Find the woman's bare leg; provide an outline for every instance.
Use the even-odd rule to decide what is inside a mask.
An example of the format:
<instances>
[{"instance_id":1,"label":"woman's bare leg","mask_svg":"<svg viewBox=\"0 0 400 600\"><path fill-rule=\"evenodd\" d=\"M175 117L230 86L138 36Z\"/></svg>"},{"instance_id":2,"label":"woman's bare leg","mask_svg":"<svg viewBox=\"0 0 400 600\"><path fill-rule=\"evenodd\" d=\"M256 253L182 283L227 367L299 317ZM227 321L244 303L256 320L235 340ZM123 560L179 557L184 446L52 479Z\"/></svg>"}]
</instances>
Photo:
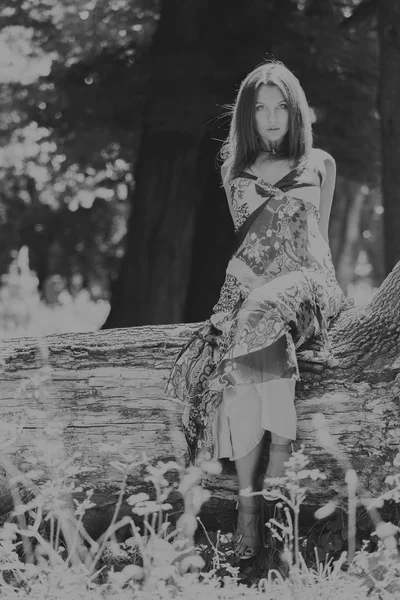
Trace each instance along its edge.
<instances>
[{"instance_id":1,"label":"woman's bare leg","mask_svg":"<svg viewBox=\"0 0 400 600\"><path fill-rule=\"evenodd\" d=\"M235 461L236 469L238 477L239 488L239 499L242 503L242 496L240 495L240 491L244 490L253 492L255 488L255 480L257 473L259 462L263 447L264 439L262 439L252 451L243 457L240 458ZM253 497L243 499L246 506L250 505L254 505L254 497Z\"/></svg>"},{"instance_id":2,"label":"woman's bare leg","mask_svg":"<svg viewBox=\"0 0 400 600\"><path fill-rule=\"evenodd\" d=\"M263 438L252 451L243 457L235 460L239 486L239 509L237 529L235 536L243 536L235 548L235 554L240 558L250 558L259 551L261 540L259 525L258 497L242 495L240 492L251 492L255 491L256 476L258 471L259 462L263 447Z\"/></svg>"},{"instance_id":3,"label":"woman's bare leg","mask_svg":"<svg viewBox=\"0 0 400 600\"><path fill-rule=\"evenodd\" d=\"M284 451L277 451L271 450L268 464L266 472L266 477L279 477L284 476L285 472L285 467L284 462L286 462L291 454L291 448ZM274 444L281 446L285 446L291 443L293 440L271 433L271 445Z\"/></svg>"}]
</instances>

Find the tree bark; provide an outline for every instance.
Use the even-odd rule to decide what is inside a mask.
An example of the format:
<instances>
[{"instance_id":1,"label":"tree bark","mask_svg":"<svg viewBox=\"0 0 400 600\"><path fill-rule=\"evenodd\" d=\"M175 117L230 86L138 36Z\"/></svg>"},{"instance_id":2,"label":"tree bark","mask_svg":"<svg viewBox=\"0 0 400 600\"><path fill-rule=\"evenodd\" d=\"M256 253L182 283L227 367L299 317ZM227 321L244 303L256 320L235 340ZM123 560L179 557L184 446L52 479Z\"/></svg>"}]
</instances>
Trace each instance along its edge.
<instances>
[{"instance_id":1,"label":"tree bark","mask_svg":"<svg viewBox=\"0 0 400 600\"><path fill-rule=\"evenodd\" d=\"M212 121L218 118L224 104L233 102L237 85L245 74L261 62L274 43L285 36L285 24L291 11L297 10L291 0L277 0L267 3L262 0L249 0L245 5L224 0L166 0L162 5L159 25L143 69L150 74L143 121L142 139L135 171L136 188L131 199L131 215L129 220L125 255L112 295L111 311L103 328L182 322L186 319L200 320L217 299L229 253L232 226L225 208L219 208L226 203L216 170L216 157L220 144L214 141ZM199 239L208 220L213 234L202 238L193 255L193 238ZM226 130L218 136L220 141L228 135Z\"/></svg>"},{"instance_id":2,"label":"tree bark","mask_svg":"<svg viewBox=\"0 0 400 600\"><path fill-rule=\"evenodd\" d=\"M336 276L339 283L345 294L348 294L348 287L354 280L354 269L360 249L360 239L361 235L360 226L363 207L367 198L367 190L369 189L354 182L348 182L348 186L350 193L350 197L346 197L349 202L348 216L343 224L345 232L340 258L336 265Z\"/></svg>"},{"instance_id":3,"label":"tree bark","mask_svg":"<svg viewBox=\"0 0 400 600\"><path fill-rule=\"evenodd\" d=\"M329 237L333 263L336 269L343 258L343 254L346 243L347 227L346 229L347 222L354 198L353 194L354 190L355 184L342 176L338 175L336 181L334 199L332 205L332 209L329 222ZM340 278L339 283L341 284Z\"/></svg>"},{"instance_id":4,"label":"tree bark","mask_svg":"<svg viewBox=\"0 0 400 600\"><path fill-rule=\"evenodd\" d=\"M53 439L61 457L71 457L76 450L82 453L75 463L90 470L78 476L81 482L94 489L103 506L115 503L114 493L121 483L121 473L108 461L118 459L118 453L100 454L100 442L116 444L126 440L128 452L146 452L151 460L176 460L184 465L187 457L186 445L181 426L182 405L164 397L163 390L176 354L199 324L149 326L84 334L50 335L41 342L29 338L3 341L1 352L2 365L0 394L1 421L22 425L21 434L7 451L15 466L23 470L32 469L31 458L36 455L38 463L35 467L47 469L44 450ZM302 379L297 386L298 440L303 441L312 466L325 472L328 479L312 489L306 502L314 506L332 500L343 502L344 472L351 464L360 478L360 493L376 495L382 492L386 475L393 473L392 461L398 450L400 427L399 399L400 392L400 262L366 306L347 309L335 320L330 330L333 354L328 361L321 358L314 342L297 351ZM222 475L204 478L204 485L210 489L212 497L202 510L207 525L213 520L222 528L233 511L237 485L233 463L225 460ZM323 446L326 433L320 431L313 417L317 412L324 415L334 445ZM130 475L128 483L136 489L147 489L143 479L146 470L143 465ZM10 509L10 499L3 493L3 512ZM62 436L52 427L54 422L64 424Z\"/></svg>"},{"instance_id":5,"label":"tree bark","mask_svg":"<svg viewBox=\"0 0 400 600\"><path fill-rule=\"evenodd\" d=\"M368 198L361 223L362 231L368 230L371 235L363 240L363 248L367 254L368 260L372 267L369 277L373 288L378 288L385 278L384 253L383 248L384 242L382 208L382 195L377 189L369 191Z\"/></svg>"},{"instance_id":6,"label":"tree bark","mask_svg":"<svg viewBox=\"0 0 400 600\"><path fill-rule=\"evenodd\" d=\"M193 176L198 156L198 143L194 136L182 132L173 136L168 132L145 134L137 167L136 191L128 224L129 235L120 275L113 290L112 307L104 328L119 326L176 322L180 320L186 303L187 283L190 272L193 233L198 205L199 191L193 184Z\"/></svg>"},{"instance_id":7,"label":"tree bark","mask_svg":"<svg viewBox=\"0 0 400 600\"><path fill-rule=\"evenodd\" d=\"M399 162L400 150L400 13L400 3L396 0L379 0L378 5L378 27L380 47L380 83L378 103L381 117L382 159L382 185L384 201L384 251L386 272L388 273L400 259L400 241L398 233L398 224L400 220L400 206L399 202L400 176Z\"/></svg>"},{"instance_id":8,"label":"tree bark","mask_svg":"<svg viewBox=\"0 0 400 600\"><path fill-rule=\"evenodd\" d=\"M184 322L192 322L206 319L211 313L213 307L218 300L220 290L225 278L226 266L233 252L236 240L231 216L229 212L225 191L222 186L219 171L215 158L218 147L214 137L221 139L221 130L216 130L215 135L203 139L200 154L199 171L202 176L202 206L198 213L193 239L193 247L189 282L185 310L183 317Z\"/></svg>"}]
</instances>

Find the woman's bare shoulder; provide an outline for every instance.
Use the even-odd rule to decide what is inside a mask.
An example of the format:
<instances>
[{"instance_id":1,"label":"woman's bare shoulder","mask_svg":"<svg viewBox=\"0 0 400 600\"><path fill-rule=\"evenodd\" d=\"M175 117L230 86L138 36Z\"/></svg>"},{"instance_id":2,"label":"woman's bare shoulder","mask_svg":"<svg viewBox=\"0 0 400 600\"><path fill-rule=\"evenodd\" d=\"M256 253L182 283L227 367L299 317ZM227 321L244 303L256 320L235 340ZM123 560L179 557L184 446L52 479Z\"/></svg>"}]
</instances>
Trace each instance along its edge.
<instances>
[{"instance_id":1,"label":"woman's bare shoulder","mask_svg":"<svg viewBox=\"0 0 400 600\"><path fill-rule=\"evenodd\" d=\"M225 171L232 165L233 161L233 156L231 155L225 159L221 166L221 171Z\"/></svg>"},{"instance_id":2,"label":"woman's bare shoulder","mask_svg":"<svg viewBox=\"0 0 400 600\"><path fill-rule=\"evenodd\" d=\"M333 156L326 151L322 149L318 148L312 148L311 153L311 158L313 159L317 162L324 163L335 163Z\"/></svg>"},{"instance_id":3,"label":"woman's bare shoulder","mask_svg":"<svg viewBox=\"0 0 400 600\"><path fill-rule=\"evenodd\" d=\"M318 148L313 148L310 155L311 163L317 169L321 176L322 183L325 181L327 174L335 175L336 165L333 156L326 151Z\"/></svg>"},{"instance_id":4,"label":"woman's bare shoulder","mask_svg":"<svg viewBox=\"0 0 400 600\"><path fill-rule=\"evenodd\" d=\"M222 164L220 169L221 171L221 177L223 182L226 182L226 176L232 165L233 161L233 156L229 156Z\"/></svg>"}]
</instances>

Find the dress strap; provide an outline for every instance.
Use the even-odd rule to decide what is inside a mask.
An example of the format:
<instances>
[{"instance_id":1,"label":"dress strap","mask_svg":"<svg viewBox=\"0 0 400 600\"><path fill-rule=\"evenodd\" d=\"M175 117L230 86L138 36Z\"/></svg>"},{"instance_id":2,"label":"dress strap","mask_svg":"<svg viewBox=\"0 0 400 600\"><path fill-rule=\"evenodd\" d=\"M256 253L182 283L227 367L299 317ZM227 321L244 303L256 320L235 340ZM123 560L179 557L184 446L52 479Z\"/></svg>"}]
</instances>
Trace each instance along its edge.
<instances>
[{"instance_id":1,"label":"dress strap","mask_svg":"<svg viewBox=\"0 0 400 600\"><path fill-rule=\"evenodd\" d=\"M258 180L258 177L251 167L248 167L248 169Z\"/></svg>"}]
</instances>

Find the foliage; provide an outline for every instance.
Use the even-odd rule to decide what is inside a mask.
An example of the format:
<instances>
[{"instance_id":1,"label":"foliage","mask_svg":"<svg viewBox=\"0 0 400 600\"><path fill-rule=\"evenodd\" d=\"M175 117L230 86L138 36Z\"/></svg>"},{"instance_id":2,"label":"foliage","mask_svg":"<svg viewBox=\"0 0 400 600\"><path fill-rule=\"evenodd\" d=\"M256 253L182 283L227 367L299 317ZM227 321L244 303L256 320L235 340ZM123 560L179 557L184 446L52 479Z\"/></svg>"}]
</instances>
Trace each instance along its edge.
<instances>
[{"instance_id":1,"label":"foliage","mask_svg":"<svg viewBox=\"0 0 400 600\"><path fill-rule=\"evenodd\" d=\"M132 182L131 168L140 117L140 101L135 103L133 89L140 95L135 77L130 72L137 51L146 44L155 21L152 2L136 2L133 10L130 2L119 0L96 2L16 1L14 7L0 6L0 20L3 27L0 37L11 69L3 73L0 91L3 101L0 116L2 194L0 199L2 243L0 274L5 273L16 252L25 244L30 248L31 264L37 273L41 290L47 277L57 274L65 279L69 287L76 276L81 278L83 286L91 293L94 286L106 299L122 253L128 207L126 201L131 192Z\"/></svg>"},{"instance_id":2,"label":"foliage","mask_svg":"<svg viewBox=\"0 0 400 600\"><path fill-rule=\"evenodd\" d=\"M328 150L336 159L339 171L345 178L366 183L373 187L380 182L380 140L379 117L376 105L379 72L378 65L378 47L377 34L373 22L369 21L347 28L339 28L344 16L355 3L347 2L320 3L325 7L305 18L296 20L296 53L291 45L283 49L283 55L293 67L304 86L308 97L315 112L316 121L314 127L316 145Z\"/></svg>"},{"instance_id":3,"label":"foliage","mask_svg":"<svg viewBox=\"0 0 400 600\"><path fill-rule=\"evenodd\" d=\"M89 291L101 289L101 296L108 299L126 244L128 202L134 191L133 173L141 137L141 127L149 74L148 53L159 18L162 4L159 0L23 0L12 3L0 2L0 48L2 52L0 127L2 192L0 199L1 258L0 274L6 273L11 260L22 245L29 245L32 266L38 275L40 290L49 276L60 275L70 287L77 275ZM370 22L345 30L338 30L339 22L358 4L358 0L307 1L259 3L260 17L258 27L251 5L229 15L224 13L222 22L227 24L223 40L219 28L213 25L224 10L223 2L214 6L213 22L207 29L207 43L186 56L188 75L191 61L204 60L203 86L183 91L180 84L186 76L173 61L174 52L157 57L157 94L164 97L156 126L189 126L198 130L210 119L219 119L226 110L219 106L234 96L234 88L246 70L250 55L257 61L263 56L266 48L262 26L271 9L281 25L271 32L271 53L292 68L303 84L314 110L316 143L334 154L341 173L347 177L375 185L379 179L378 121L374 105L376 92L377 66L376 36ZM172 31L169 40L172 50L174 43ZM230 57L233 52L237 56L234 64Z\"/></svg>"},{"instance_id":4,"label":"foliage","mask_svg":"<svg viewBox=\"0 0 400 600\"><path fill-rule=\"evenodd\" d=\"M87 290L81 290L80 281L72 294L66 289L63 281L59 278L54 277L47 280L44 291L48 303L44 303L38 290L38 279L34 272L29 269L28 249L25 245L19 252L17 258L13 260L7 273L1 277L0 298L0 338L34 336L42 336L54 333L62 333L76 331L92 331L98 329L104 321L109 310L109 303L100 298L95 301L91 299Z\"/></svg>"},{"instance_id":5,"label":"foliage","mask_svg":"<svg viewBox=\"0 0 400 600\"><path fill-rule=\"evenodd\" d=\"M104 534L96 541L84 529L85 515L95 507L93 490L77 485L84 469L73 464L79 453L66 458L63 445L63 426L60 422L46 421L41 455L30 455L30 469L23 473L16 470L7 459L7 449L13 445L21 429L11 423L1 422L2 440L0 454L2 466L8 471L14 499L14 512L0 530L0 586L2 598L9 600L29 598L115 598L122 599L175 598L228 600L241 597L280 600L318 598L322 600L358 600L400 598L400 571L396 547L397 526L379 521L372 532L380 540L373 552L368 552L365 545L352 556L345 549L336 560L330 555L320 557L317 546L313 563L306 560L298 528L298 516L309 486L325 475L316 469L310 469L303 449L293 453L288 462L285 477L266 482L278 487L284 518L270 520L271 538L279 541L280 566L267 571L250 581L243 570L235 563L229 550L230 534L223 536L206 532L202 542L195 538L200 508L210 495L201 485L204 473L215 474L221 470L218 462L206 461L199 467L185 468L175 461L153 464L146 455L131 453L128 439L116 445L102 444L100 450L120 473L121 483L113 516ZM147 472L146 480L154 486L154 496L129 488L129 474L145 464ZM392 488L369 506L372 511L387 498L398 501L400 497L400 475L396 474L386 481ZM184 507L174 527L168 515L172 507L168 498L177 491L183 497ZM118 520L117 516L123 502L131 508L131 513ZM318 511L317 518L325 518L333 509L328 504ZM33 384L40 394L41 377L38 371ZM346 474L348 489L354 484L354 477ZM400 453L393 461L396 468L400 463ZM349 524L348 539L355 534ZM179 481L170 476L171 471L178 475ZM124 530L123 541L116 536Z\"/></svg>"}]
</instances>

